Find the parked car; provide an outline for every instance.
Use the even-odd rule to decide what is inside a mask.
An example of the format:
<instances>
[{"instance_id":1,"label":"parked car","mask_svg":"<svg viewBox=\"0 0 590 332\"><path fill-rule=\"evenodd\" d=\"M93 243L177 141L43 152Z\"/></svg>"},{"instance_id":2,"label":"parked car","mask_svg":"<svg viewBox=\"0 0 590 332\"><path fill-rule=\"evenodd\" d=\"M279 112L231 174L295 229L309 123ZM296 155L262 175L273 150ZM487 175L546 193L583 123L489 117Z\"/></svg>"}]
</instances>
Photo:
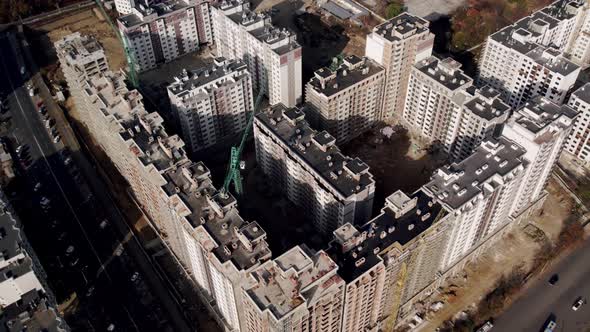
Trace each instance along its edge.
<instances>
[{"instance_id":1,"label":"parked car","mask_svg":"<svg viewBox=\"0 0 590 332\"><path fill-rule=\"evenodd\" d=\"M572 306L572 310L575 311L577 311L584 303L585 305L585 301L581 296L579 297L578 297Z\"/></svg>"}]
</instances>

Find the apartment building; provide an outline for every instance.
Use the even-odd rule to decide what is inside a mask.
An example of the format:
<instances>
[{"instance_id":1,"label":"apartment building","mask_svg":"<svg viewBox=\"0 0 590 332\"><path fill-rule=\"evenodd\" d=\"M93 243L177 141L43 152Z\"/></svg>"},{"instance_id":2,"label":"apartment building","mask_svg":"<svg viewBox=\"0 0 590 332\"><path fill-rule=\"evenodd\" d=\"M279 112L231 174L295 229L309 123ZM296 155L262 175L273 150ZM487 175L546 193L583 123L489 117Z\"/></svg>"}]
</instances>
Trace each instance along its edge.
<instances>
[{"instance_id":1,"label":"apartment building","mask_svg":"<svg viewBox=\"0 0 590 332\"><path fill-rule=\"evenodd\" d=\"M587 83L572 94L567 105L579 113L570 134L564 149L570 154L574 156L579 160L583 162L587 165L590 165L590 83Z\"/></svg>"},{"instance_id":2,"label":"apartment building","mask_svg":"<svg viewBox=\"0 0 590 332\"><path fill-rule=\"evenodd\" d=\"M334 71L326 67L316 71L313 78L306 85L305 99L308 106L306 116L308 120L314 127L327 131L336 138L337 143L344 143L360 135L370 129L375 122L383 118L382 109L382 100L384 91L385 77L385 70L373 61L365 57L361 58L354 55L349 55L343 58L343 63Z\"/></svg>"},{"instance_id":3,"label":"apartment building","mask_svg":"<svg viewBox=\"0 0 590 332\"><path fill-rule=\"evenodd\" d=\"M270 15L263 13L257 13L250 10L250 4L244 0L225 0L212 5L211 14L217 56L221 56L230 59L241 59L247 64L252 80L254 90L264 92L268 97L271 105L282 103L288 107L292 107L301 102L302 91L302 51L301 46L297 43L295 34L287 29L281 29L272 25Z\"/></svg>"},{"instance_id":4,"label":"apartment building","mask_svg":"<svg viewBox=\"0 0 590 332\"><path fill-rule=\"evenodd\" d=\"M163 126L163 119L156 113L149 113L144 109L141 95L135 90L128 90L125 83L123 74L107 72L102 75L95 76L86 82L82 87L84 96L82 100L76 100L76 105L82 112L86 112L89 118L85 123L91 135L109 157L122 175L127 180L134 195L148 216L165 237L171 234L172 226L171 212L166 197L162 196L161 188L165 183L163 172L187 160L182 140L176 135L169 136Z\"/></svg>"},{"instance_id":5,"label":"apartment building","mask_svg":"<svg viewBox=\"0 0 590 332\"><path fill-rule=\"evenodd\" d=\"M578 43L579 28L585 17L586 5L579 1L561 0L526 17L513 24L506 27L488 37L480 62L478 79L481 85L488 84L501 92L504 100L513 108L520 106L525 102L536 96L543 96L558 104L563 103L569 91L573 87L580 70L581 59L585 57L587 50L580 50L572 51L576 54L570 61L567 57L574 45L579 48L587 48Z\"/></svg>"},{"instance_id":6,"label":"apartment building","mask_svg":"<svg viewBox=\"0 0 590 332\"><path fill-rule=\"evenodd\" d=\"M251 79L246 65L242 62L237 60L227 60L223 58L216 58L212 65L193 70L183 70L167 88L172 110L182 130L182 137L190 151L195 152L213 146L229 136L238 134L245 128L249 114L254 110Z\"/></svg>"},{"instance_id":7,"label":"apartment building","mask_svg":"<svg viewBox=\"0 0 590 332\"><path fill-rule=\"evenodd\" d=\"M60 332L70 330L62 318L55 312L55 300L51 294L45 279L45 274L31 246L21 232L21 225L19 220L9 203L8 198L0 191L0 299L0 304L2 308L2 314L0 318L0 331L39 331Z\"/></svg>"},{"instance_id":8,"label":"apartment building","mask_svg":"<svg viewBox=\"0 0 590 332\"><path fill-rule=\"evenodd\" d=\"M310 127L304 118L304 114L299 108L288 108L279 104L257 114L254 120L254 135L258 165L267 176L272 179L277 188L281 188L289 200L306 211L306 215L322 234L328 234L345 223L363 224L371 217L375 183L367 165L358 158L353 159L343 155L335 144L335 139L325 131L318 132Z\"/></svg>"},{"instance_id":9,"label":"apartment building","mask_svg":"<svg viewBox=\"0 0 590 332\"><path fill-rule=\"evenodd\" d=\"M132 192L150 220L183 264L190 272L199 288L210 300L214 300L218 310L229 329L239 330L243 318L239 308L242 301L242 284L248 272L272 255L265 240L266 234L257 223L243 220L238 212L236 201L229 193L220 193L212 185L209 171L204 164L192 162L187 158L183 148L184 144L177 136L168 135L162 125L163 119L156 113L148 113L143 106L141 96L137 91L126 89L123 74L108 72L89 79L83 88L86 95L80 105L92 118L87 124L90 132L130 186Z\"/></svg>"},{"instance_id":10,"label":"apartment building","mask_svg":"<svg viewBox=\"0 0 590 332\"><path fill-rule=\"evenodd\" d=\"M313 253L305 246L296 246L273 260L267 262L250 274L253 285L245 290L245 299L243 309L248 320L244 331L261 332L298 331L335 332L340 331L341 326L344 289L344 281L337 274L338 266L323 250Z\"/></svg>"},{"instance_id":11,"label":"apartment building","mask_svg":"<svg viewBox=\"0 0 590 332\"><path fill-rule=\"evenodd\" d=\"M558 105L543 97L537 97L526 103L514 113L503 128L502 135L522 146L527 151L523 157L528 164L518 195L514 200L512 211L515 215L519 214L541 197L552 170L569 136L577 114L575 110L566 105Z\"/></svg>"},{"instance_id":12,"label":"apartment building","mask_svg":"<svg viewBox=\"0 0 590 332\"><path fill-rule=\"evenodd\" d=\"M417 63L412 69L410 76L405 106L402 115L402 120L409 125L410 129L416 132L431 142L438 142L448 150L452 146L460 120L461 107L470 96L466 89L472 85L472 80L460 70L461 64L450 58L440 60L435 57L430 57Z\"/></svg>"},{"instance_id":13,"label":"apartment building","mask_svg":"<svg viewBox=\"0 0 590 332\"><path fill-rule=\"evenodd\" d=\"M399 119L403 113L410 73L414 64L431 56L435 36L429 30L429 22L422 18L407 13L403 13L375 27L367 37L365 55L385 68L386 78L383 107L383 117L393 117Z\"/></svg>"},{"instance_id":14,"label":"apartment building","mask_svg":"<svg viewBox=\"0 0 590 332\"><path fill-rule=\"evenodd\" d=\"M454 215L454 219L450 226L448 246L444 251L444 256L442 260L441 269L446 270L470 252L479 243L491 235L502 225L510 221L510 213L513 202L517 199L519 189L527 184L524 180L528 164L525 158L526 150L516 143L504 137L484 141L470 156L458 163L453 163L436 171L432 176L431 181L421 188Z\"/></svg>"},{"instance_id":15,"label":"apartment building","mask_svg":"<svg viewBox=\"0 0 590 332\"><path fill-rule=\"evenodd\" d=\"M500 92L488 86L487 86L477 89L471 87L467 89L468 94L473 91L473 96L468 99L462 106L454 141L451 148L450 154L454 161L459 161L468 157L475 149L482 142L493 134L494 130L506 122L511 110L509 106L501 100Z\"/></svg>"},{"instance_id":16,"label":"apartment building","mask_svg":"<svg viewBox=\"0 0 590 332\"><path fill-rule=\"evenodd\" d=\"M342 331L347 332L357 331L392 330L400 318L407 314L420 296L436 279L446 242L448 225L444 220L450 216L440 204L420 190L409 196L399 190L388 197L380 214L362 226L346 224L334 231L334 238L327 252L339 266L338 273L346 282Z\"/></svg>"},{"instance_id":17,"label":"apartment building","mask_svg":"<svg viewBox=\"0 0 590 332\"><path fill-rule=\"evenodd\" d=\"M70 93L75 99L81 99L82 89L80 88L84 82L95 75L102 73L108 70L108 63L103 48L95 38L91 36L81 35L78 31L62 38L54 43L54 47L60 64L61 69L67 82ZM79 112L81 118L85 119L87 114L83 112Z\"/></svg>"},{"instance_id":18,"label":"apartment building","mask_svg":"<svg viewBox=\"0 0 590 332\"><path fill-rule=\"evenodd\" d=\"M228 329L236 331L245 330L249 318L242 308L245 300L243 290L247 286L248 274L272 256L266 240L266 232L254 221L245 221L239 214L236 199L229 193L222 193L216 190L211 181L210 172L203 163L187 161L177 167L167 170L163 175L166 183L161 187L174 213L175 221L174 223L176 238L171 240L178 256L191 273L199 287L210 299L214 299Z\"/></svg>"},{"instance_id":19,"label":"apartment building","mask_svg":"<svg viewBox=\"0 0 590 332\"><path fill-rule=\"evenodd\" d=\"M590 63L590 13L588 5L581 1L573 2L571 6L578 8L581 18L578 18L576 25L573 29L577 33L568 46L567 52L570 60L578 65L583 69L587 68Z\"/></svg>"},{"instance_id":20,"label":"apartment building","mask_svg":"<svg viewBox=\"0 0 590 332\"><path fill-rule=\"evenodd\" d=\"M212 34L209 15L208 2L202 2L196 3L190 0L170 0L148 6L140 5L133 8L129 14L122 16L117 19L118 28L124 39L134 61L136 71L141 72L155 68L158 64L171 61L182 55L198 50L201 43L210 43L212 39Z\"/></svg>"},{"instance_id":21,"label":"apartment building","mask_svg":"<svg viewBox=\"0 0 590 332\"><path fill-rule=\"evenodd\" d=\"M114 0L115 9L119 15L126 15L131 13L133 8L137 5L135 0Z\"/></svg>"}]
</instances>

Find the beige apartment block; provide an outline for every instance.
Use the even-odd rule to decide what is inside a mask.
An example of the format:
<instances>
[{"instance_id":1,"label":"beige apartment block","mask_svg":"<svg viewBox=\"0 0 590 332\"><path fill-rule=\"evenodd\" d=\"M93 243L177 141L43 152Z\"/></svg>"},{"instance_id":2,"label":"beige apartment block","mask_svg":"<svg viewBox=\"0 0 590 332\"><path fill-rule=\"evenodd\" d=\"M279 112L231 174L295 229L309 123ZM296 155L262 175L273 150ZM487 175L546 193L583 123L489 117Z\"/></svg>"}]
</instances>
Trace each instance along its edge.
<instances>
[{"instance_id":1,"label":"beige apartment block","mask_svg":"<svg viewBox=\"0 0 590 332\"><path fill-rule=\"evenodd\" d=\"M316 128L327 131L336 138L337 143L344 143L360 135L370 129L375 123L383 118L382 109L382 102L385 80L385 72L383 68L368 58L360 58L354 55L349 55L343 58L343 63L334 71L326 67L320 69L315 72L313 78L307 83L305 98L307 104L306 115L312 125Z\"/></svg>"},{"instance_id":2,"label":"beige apartment block","mask_svg":"<svg viewBox=\"0 0 590 332\"><path fill-rule=\"evenodd\" d=\"M436 279L446 245L448 224L445 220L452 216L433 198L419 190L409 196L399 190L388 197L379 215L361 226L343 225L334 232L334 238L327 252L339 266L339 274L346 282L342 331L365 331L392 330L395 325L411 311L415 303L424 296L430 294L430 288L436 288Z\"/></svg>"},{"instance_id":3,"label":"beige apartment block","mask_svg":"<svg viewBox=\"0 0 590 332\"><path fill-rule=\"evenodd\" d=\"M384 117L400 119L403 111L410 73L414 64L431 56L435 36L429 30L429 21L405 12L375 27L372 32L367 36L365 56L375 61L384 67L387 75L386 79L383 108Z\"/></svg>"},{"instance_id":4,"label":"beige apartment block","mask_svg":"<svg viewBox=\"0 0 590 332\"><path fill-rule=\"evenodd\" d=\"M259 332L282 332L286 331L333 332L340 331L341 326L344 289L344 282L337 274L338 265L322 250L314 253L305 246L296 246L273 260L267 262L249 275L253 285L245 290L244 310L248 319L244 331Z\"/></svg>"}]
</instances>

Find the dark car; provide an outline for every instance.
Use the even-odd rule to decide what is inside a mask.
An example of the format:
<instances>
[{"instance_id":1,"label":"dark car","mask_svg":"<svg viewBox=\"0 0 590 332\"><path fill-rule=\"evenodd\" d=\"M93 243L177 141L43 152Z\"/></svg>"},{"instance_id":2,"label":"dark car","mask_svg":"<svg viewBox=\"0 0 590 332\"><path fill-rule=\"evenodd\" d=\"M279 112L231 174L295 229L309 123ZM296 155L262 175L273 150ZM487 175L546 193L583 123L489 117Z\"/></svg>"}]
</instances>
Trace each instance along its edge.
<instances>
[{"instance_id":1,"label":"dark car","mask_svg":"<svg viewBox=\"0 0 590 332\"><path fill-rule=\"evenodd\" d=\"M559 276L556 274L555 274L550 277L549 282L551 285L555 285L558 281L559 280Z\"/></svg>"}]
</instances>

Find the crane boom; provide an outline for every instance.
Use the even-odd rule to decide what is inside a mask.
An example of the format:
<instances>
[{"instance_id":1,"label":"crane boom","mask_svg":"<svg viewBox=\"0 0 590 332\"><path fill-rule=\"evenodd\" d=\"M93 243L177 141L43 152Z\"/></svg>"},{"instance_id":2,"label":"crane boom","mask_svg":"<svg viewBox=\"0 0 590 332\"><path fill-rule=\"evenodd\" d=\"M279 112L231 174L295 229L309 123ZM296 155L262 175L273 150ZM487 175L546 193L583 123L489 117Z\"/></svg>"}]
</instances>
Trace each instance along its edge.
<instances>
[{"instance_id":1,"label":"crane boom","mask_svg":"<svg viewBox=\"0 0 590 332\"><path fill-rule=\"evenodd\" d=\"M243 191L242 184L242 178L240 172L239 165L241 161L241 158L245 143L253 125L253 121L262 101L264 94L264 90L260 90L256 98L253 110L249 118L245 129L240 140L240 144L236 147L235 146L231 148L230 157L228 168L221 191L224 195L229 192L229 185L233 182L235 193L241 195Z\"/></svg>"},{"instance_id":2,"label":"crane boom","mask_svg":"<svg viewBox=\"0 0 590 332\"><path fill-rule=\"evenodd\" d=\"M138 79L136 70L135 65L135 61L133 56L132 51L128 45L127 39L120 32L113 23L109 16L106 12L101 1L99 0L95 0L96 3L105 19L113 30L123 47L125 53L126 61L128 65L128 71L127 75L129 83L135 88L139 87L138 86Z\"/></svg>"}]
</instances>

